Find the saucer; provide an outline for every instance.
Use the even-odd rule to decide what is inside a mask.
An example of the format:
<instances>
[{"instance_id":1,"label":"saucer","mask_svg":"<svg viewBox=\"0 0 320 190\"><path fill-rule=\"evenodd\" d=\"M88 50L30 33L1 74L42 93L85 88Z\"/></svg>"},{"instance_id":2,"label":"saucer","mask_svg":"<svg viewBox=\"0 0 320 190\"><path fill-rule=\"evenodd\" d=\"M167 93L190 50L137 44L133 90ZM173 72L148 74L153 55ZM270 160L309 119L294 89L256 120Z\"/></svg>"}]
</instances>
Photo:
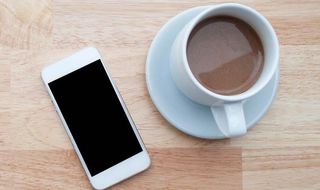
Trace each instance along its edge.
<instances>
[{"instance_id":1,"label":"saucer","mask_svg":"<svg viewBox=\"0 0 320 190\"><path fill-rule=\"evenodd\" d=\"M177 89L171 76L169 68L169 59L171 47L175 38L183 27L194 17L208 7L198 7L187 10L177 15L167 22L156 35L149 49L146 64L146 80L149 93L153 102L163 117L175 127L185 133L196 137L208 139L220 139L227 138L219 130L209 107L194 102L188 98ZM247 129L253 127L263 116L271 105L277 90L279 78L279 69L265 88L255 95L245 101L244 106L244 112L247 125Z\"/></svg>"}]
</instances>

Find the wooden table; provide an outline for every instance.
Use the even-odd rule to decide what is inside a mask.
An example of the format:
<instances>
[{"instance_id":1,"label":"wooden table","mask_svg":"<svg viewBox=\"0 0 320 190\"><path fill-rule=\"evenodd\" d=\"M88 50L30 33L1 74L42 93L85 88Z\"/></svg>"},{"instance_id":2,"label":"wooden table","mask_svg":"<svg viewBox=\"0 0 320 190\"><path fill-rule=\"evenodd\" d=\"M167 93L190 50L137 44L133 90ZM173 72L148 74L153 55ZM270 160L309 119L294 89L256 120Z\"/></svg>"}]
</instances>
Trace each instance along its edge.
<instances>
[{"instance_id":1,"label":"wooden table","mask_svg":"<svg viewBox=\"0 0 320 190\"><path fill-rule=\"evenodd\" d=\"M94 45L101 51L106 61L133 118L152 157L152 165L149 170L114 187L113 189L241 189L249 190L273 189L320 189L320 4L320 0L306 1L272 1L268 0L258 1L251 0L237 1L257 9L271 21L278 35L281 45L281 57L280 64L281 76L279 90L275 101L270 110L254 129L242 138L215 141L193 138L172 127L159 113L153 104L148 94L145 79L145 61L149 45L157 32L168 19L180 12L191 7L219 3L214 1L207 2L189 1L142 1L62 0L22 1L0 0L0 189L90 189L90 185L62 126L40 78L40 72L43 67L67 56L85 46Z\"/></svg>"}]
</instances>

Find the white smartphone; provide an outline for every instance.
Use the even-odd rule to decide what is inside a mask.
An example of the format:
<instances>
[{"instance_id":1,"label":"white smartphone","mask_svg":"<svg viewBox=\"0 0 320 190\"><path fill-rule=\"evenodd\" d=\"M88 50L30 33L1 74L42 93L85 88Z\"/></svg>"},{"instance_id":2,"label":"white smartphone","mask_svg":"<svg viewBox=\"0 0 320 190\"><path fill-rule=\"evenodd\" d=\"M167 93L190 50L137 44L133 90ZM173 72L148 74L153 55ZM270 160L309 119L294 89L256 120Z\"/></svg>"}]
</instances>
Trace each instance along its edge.
<instances>
[{"instance_id":1,"label":"white smartphone","mask_svg":"<svg viewBox=\"0 0 320 190\"><path fill-rule=\"evenodd\" d=\"M54 64L48 66L43 69L41 75L53 103L84 169L92 185L96 189L104 189L117 183L148 168L151 162L147 151L131 117L116 87L103 63L100 54L95 48L90 47L82 50Z\"/></svg>"}]
</instances>

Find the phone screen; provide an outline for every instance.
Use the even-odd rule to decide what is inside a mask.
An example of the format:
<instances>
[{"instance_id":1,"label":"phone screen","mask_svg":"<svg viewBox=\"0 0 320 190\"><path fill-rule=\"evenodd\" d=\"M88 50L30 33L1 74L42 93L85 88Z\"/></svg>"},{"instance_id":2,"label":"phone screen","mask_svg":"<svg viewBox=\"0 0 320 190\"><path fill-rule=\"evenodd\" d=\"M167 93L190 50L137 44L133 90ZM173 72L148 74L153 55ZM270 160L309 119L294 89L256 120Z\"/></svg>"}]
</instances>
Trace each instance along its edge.
<instances>
[{"instance_id":1,"label":"phone screen","mask_svg":"<svg viewBox=\"0 0 320 190\"><path fill-rule=\"evenodd\" d=\"M131 157L142 151L140 144L123 109L110 80L100 60L98 60L68 74L49 83L49 87L69 128L72 135L84 160L91 175L93 176Z\"/></svg>"}]
</instances>

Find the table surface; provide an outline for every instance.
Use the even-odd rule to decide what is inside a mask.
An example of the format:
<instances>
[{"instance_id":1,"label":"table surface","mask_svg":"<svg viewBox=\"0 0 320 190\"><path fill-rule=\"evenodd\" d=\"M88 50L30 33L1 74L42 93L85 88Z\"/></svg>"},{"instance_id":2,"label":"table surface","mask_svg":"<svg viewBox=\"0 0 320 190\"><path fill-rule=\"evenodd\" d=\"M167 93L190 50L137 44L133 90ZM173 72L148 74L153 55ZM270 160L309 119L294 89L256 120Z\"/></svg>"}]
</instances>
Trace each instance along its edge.
<instances>
[{"instance_id":1,"label":"table surface","mask_svg":"<svg viewBox=\"0 0 320 190\"><path fill-rule=\"evenodd\" d=\"M113 187L113 189L243 189L247 190L266 189L320 189L320 31L320 1L289 1L253 0L235 1L255 8L268 18L277 32L281 46L280 71L280 84L276 99L271 108L261 121L245 137L222 140L203 140L189 136L172 127L159 113L150 99L145 82L145 65L148 49L156 33L171 17L184 10L196 6L214 4L222 1L136 1L126 0L122 1L78 0L38 0L22 1L0 0L0 189L90 189L89 183L40 78L40 72L43 67L61 59L86 46L94 45L100 50L123 97L152 158L152 165L149 170Z\"/></svg>"}]
</instances>

